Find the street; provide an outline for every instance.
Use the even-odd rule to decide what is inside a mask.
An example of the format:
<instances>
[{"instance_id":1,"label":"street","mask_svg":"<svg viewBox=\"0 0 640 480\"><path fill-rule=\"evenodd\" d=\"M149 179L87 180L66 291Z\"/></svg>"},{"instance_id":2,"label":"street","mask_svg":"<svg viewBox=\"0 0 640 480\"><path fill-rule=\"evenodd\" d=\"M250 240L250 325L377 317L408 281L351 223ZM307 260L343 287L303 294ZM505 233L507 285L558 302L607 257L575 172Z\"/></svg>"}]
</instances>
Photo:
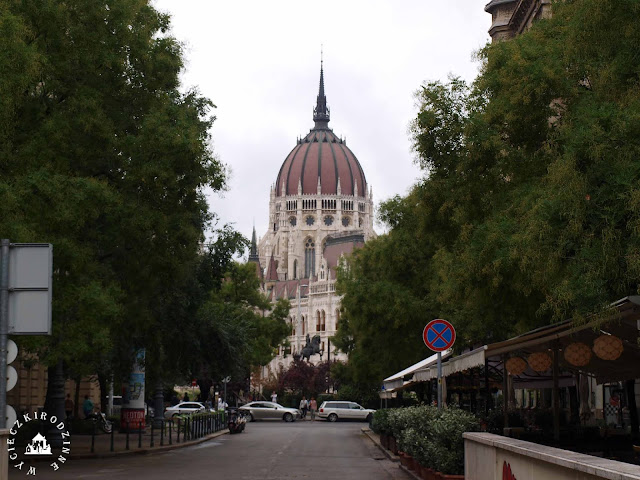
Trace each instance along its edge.
<instances>
[{"instance_id":1,"label":"street","mask_svg":"<svg viewBox=\"0 0 640 480\"><path fill-rule=\"evenodd\" d=\"M361 422L345 422L331 423L322 421L311 422L298 421L293 423L275 422L250 422L243 434L225 435L195 446L177 449L162 453L87 460L70 460L54 473L47 462L36 462L36 479L106 479L113 480L134 478L160 480L171 480L187 478L218 478L243 480L316 479L362 479L371 480L410 479L395 463L391 461L360 431L365 424ZM10 465L10 479L26 478L26 470L20 472Z\"/></svg>"}]
</instances>

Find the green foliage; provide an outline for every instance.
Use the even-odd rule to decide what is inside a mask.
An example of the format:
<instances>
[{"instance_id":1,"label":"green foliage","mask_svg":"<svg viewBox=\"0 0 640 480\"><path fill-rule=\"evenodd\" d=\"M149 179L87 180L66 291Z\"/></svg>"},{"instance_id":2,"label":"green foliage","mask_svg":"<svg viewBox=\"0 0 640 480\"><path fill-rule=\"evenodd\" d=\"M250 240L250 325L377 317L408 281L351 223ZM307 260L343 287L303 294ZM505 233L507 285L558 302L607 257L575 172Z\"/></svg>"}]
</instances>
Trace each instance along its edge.
<instances>
[{"instance_id":1,"label":"green foliage","mask_svg":"<svg viewBox=\"0 0 640 480\"><path fill-rule=\"evenodd\" d=\"M392 434L397 440L399 449L414 457L423 465L446 474L464 474L464 442L462 434L467 431L480 431L480 424L477 418L470 413L456 408L445 408L440 410L435 406L422 405L420 406L377 411L373 419L373 425L383 433Z\"/></svg>"},{"instance_id":2,"label":"green foliage","mask_svg":"<svg viewBox=\"0 0 640 480\"><path fill-rule=\"evenodd\" d=\"M535 22L531 29L511 40L488 45L478 53L482 72L470 86L454 76L446 82L426 82L416 94L418 113L410 126L416 161L425 174L405 197L395 197L382 204L379 217L390 227L389 233L370 241L350 257L339 273L338 288L343 297L344 313L335 342L350 355L351 383L375 382L427 356L419 334L424 326L432 318L446 318L457 328L456 349L497 341L552 322L573 318L580 323L586 316L603 314L611 301L639 292L640 252L640 57L636 54L640 36L640 3L634 0L588 0L554 2L552 18Z\"/></svg>"}]
</instances>

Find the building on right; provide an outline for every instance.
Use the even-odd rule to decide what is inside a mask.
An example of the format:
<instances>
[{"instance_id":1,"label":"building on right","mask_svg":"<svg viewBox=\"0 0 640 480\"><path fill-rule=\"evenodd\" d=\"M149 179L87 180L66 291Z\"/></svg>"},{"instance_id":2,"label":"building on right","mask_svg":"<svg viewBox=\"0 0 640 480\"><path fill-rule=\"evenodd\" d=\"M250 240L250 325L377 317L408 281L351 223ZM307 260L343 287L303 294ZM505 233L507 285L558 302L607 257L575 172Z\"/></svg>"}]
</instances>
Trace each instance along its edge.
<instances>
[{"instance_id":1,"label":"building on right","mask_svg":"<svg viewBox=\"0 0 640 480\"><path fill-rule=\"evenodd\" d=\"M524 32L537 20L541 18L548 18L551 14L551 0L492 0L485 7L485 11L492 15L492 23L489 33L493 42L507 40L516 36Z\"/></svg>"}]
</instances>

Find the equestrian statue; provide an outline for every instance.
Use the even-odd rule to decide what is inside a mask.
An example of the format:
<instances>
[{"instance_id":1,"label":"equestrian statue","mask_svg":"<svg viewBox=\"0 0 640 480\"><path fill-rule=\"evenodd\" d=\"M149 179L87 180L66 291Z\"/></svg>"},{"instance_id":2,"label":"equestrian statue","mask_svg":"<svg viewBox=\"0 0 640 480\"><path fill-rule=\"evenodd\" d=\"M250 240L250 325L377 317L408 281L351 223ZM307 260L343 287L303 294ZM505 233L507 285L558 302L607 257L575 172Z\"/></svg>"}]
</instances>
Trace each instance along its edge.
<instances>
[{"instance_id":1,"label":"equestrian statue","mask_svg":"<svg viewBox=\"0 0 640 480\"><path fill-rule=\"evenodd\" d=\"M308 333L306 336L306 342L305 346L301 350L301 355L303 359L305 358L310 362L310 356L314 354L318 354L320 351L320 346L321 340L319 335L315 335L311 340Z\"/></svg>"}]
</instances>

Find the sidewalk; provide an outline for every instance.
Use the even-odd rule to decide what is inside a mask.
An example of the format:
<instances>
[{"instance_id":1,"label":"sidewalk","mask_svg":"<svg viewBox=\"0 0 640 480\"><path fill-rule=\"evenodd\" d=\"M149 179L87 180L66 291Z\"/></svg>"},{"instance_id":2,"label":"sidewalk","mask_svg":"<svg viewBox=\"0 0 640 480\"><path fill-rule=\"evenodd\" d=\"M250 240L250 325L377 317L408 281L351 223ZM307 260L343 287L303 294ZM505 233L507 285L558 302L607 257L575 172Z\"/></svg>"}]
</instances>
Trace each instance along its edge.
<instances>
[{"instance_id":1,"label":"sidewalk","mask_svg":"<svg viewBox=\"0 0 640 480\"><path fill-rule=\"evenodd\" d=\"M113 431L113 452L111 447L112 435L103 433L97 434L93 438L93 454L92 450L92 435L75 434L70 437L71 445L69 458L75 459L119 457L123 455L146 454L160 452L199 444L228 433L228 428L192 440L184 441L182 434L178 443L175 431L173 432L170 444L168 436L161 439L159 430L154 429L153 446L151 446L151 430L149 426L141 436L137 433L129 433L129 445L127 450L127 434ZM48 458L37 458L33 460L48 460Z\"/></svg>"},{"instance_id":2,"label":"sidewalk","mask_svg":"<svg viewBox=\"0 0 640 480\"><path fill-rule=\"evenodd\" d=\"M398 467L401 469L413 478L417 480L422 480L422 477L418 475L413 471L407 468L400 463L400 458L387 449L382 446L380 442L380 438L378 434L374 433L369 427L362 427L362 432L392 461L398 463Z\"/></svg>"}]
</instances>

